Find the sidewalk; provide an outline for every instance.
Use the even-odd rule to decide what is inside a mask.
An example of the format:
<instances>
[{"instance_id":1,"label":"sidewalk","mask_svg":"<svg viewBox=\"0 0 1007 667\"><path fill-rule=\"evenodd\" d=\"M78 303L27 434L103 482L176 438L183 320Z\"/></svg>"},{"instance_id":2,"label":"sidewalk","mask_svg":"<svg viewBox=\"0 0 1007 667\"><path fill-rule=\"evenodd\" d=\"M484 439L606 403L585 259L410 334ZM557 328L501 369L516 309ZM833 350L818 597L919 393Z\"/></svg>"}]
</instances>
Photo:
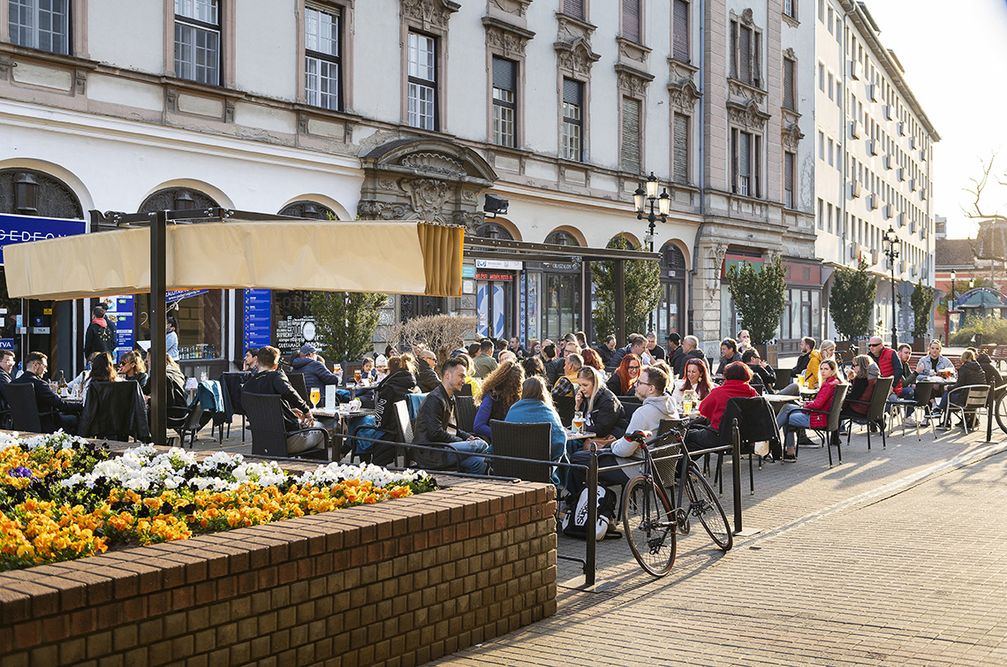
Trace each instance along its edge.
<instances>
[{"instance_id":1,"label":"sidewalk","mask_svg":"<svg viewBox=\"0 0 1007 667\"><path fill-rule=\"evenodd\" d=\"M978 432L963 439L960 431L917 442L915 436L890 438L887 449L866 450L866 439L856 434L842 464L829 469L824 450L803 449L796 464L771 464L756 472L756 496L748 496L747 478L743 484L746 527L762 531L738 539L732 552L721 556L701 529L682 539L673 573L658 581L640 571L623 539L599 544L599 582L604 582L603 592L587 593L573 588L582 581L577 565L559 560L560 607L551 619L440 661L450 665L672 664L1007 664L1007 620L1001 610L1007 595L1007 524L1001 518L1007 510L1007 443L1000 432L989 445ZM583 544L560 537L559 553L582 554ZM730 507L730 491L725 487L724 506Z\"/></svg>"}]
</instances>

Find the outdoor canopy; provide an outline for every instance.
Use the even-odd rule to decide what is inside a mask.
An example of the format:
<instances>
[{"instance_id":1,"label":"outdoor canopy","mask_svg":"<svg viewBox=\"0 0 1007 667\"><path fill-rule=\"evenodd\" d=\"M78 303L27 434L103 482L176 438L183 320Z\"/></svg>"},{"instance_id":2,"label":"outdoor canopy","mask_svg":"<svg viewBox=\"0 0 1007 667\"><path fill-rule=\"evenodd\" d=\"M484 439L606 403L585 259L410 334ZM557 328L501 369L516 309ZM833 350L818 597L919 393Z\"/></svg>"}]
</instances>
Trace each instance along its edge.
<instances>
[{"instance_id":1,"label":"outdoor canopy","mask_svg":"<svg viewBox=\"0 0 1007 667\"><path fill-rule=\"evenodd\" d=\"M324 291L375 292L437 296L461 296L461 273L464 233L461 227L410 221L404 222L366 221L344 222L291 220L251 221L232 218L222 222L167 225L166 284L167 289L213 289L250 288ZM90 297L145 293L151 290L150 228L138 227L6 246L4 250L7 288L10 297L61 300Z\"/></svg>"}]
</instances>

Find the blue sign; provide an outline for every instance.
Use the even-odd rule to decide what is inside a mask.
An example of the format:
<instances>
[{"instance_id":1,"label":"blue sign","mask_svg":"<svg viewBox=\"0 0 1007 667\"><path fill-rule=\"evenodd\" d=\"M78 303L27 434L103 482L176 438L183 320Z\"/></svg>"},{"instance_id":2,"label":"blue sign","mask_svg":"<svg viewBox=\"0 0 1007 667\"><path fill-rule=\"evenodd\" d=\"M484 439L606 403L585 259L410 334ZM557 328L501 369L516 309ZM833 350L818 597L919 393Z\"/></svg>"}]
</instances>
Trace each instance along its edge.
<instances>
[{"instance_id":1,"label":"blue sign","mask_svg":"<svg viewBox=\"0 0 1007 667\"><path fill-rule=\"evenodd\" d=\"M270 345L272 341L271 290L265 289L244 289L243 341L244 349L257 348Z\"/></svg>"},{"instance_id":2,"label":"blue sign","mask_svg":"<svg viewBox=\"0 0 1007 667\"><path fill-rule=\"evenodd\" d=\"M170 304L189 298L195 297L207 293L209 290L204 289L202 290L170 290L166 292L166 304Z\"/></svg>"},{"instance_id":3,"label":"blue sign","mask_svg":"<svg viewBox=\"0 0 1007 667\"><path fill-rule=\"evenodd\" d=\"M475 277L476 267L472 265L462 265L462 278L466 278L471 279Z\"/></svg>"},{"instance_id":4,"label":"blue sign","mask_svg":"<svg viewBox=\"0 0 1007 667\"><path fill-rule=\"evenodd\" d=\"M124 353L132 350L135 336L134 329L134 296L128 295L114 297L106 311L106 316L111 318L116 324L116 342L115 355L118 360Z\"/></svg>"},{"instance_id":5,"label":"blue sign","mask_svg":"<svg viewBox=\"0 0 1007 667\"><path fill-rule=\"evenodd\" d=\"M3 262L3 247L9 245L82 234L86 231L86 224L84 220L61 219L19 215L2 213L0 217L0 263Z\"/></svg>"},{"instance_id":6,"label":"blue sign","mask_svg":"<svg viewBox=\"0 0 1007 667\"><path fill-rule=\"evenodd\" d=\"M15 340L11 338L0 338L0 350L14 350Z\"/></svg>"}]
</instances>

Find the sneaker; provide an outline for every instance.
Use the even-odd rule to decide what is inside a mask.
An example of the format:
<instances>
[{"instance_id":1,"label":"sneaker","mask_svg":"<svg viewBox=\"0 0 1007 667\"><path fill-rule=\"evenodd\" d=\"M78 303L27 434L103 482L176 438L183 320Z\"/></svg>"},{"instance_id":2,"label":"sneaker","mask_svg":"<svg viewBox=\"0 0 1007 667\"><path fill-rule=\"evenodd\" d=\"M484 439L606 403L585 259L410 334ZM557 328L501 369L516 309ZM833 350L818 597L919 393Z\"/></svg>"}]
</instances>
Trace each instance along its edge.
<instances>
[{"instance_id":1,"label":"sneaker","mask_svg":"<svg viewBox=\"0 0 1007 667\"><path fill-rule=\"evenodd\" d=\"M903 423L904 427L914 427L918 425L916 418L911 415L904 418Z\"/></svg>"},{"instance_id":2,"label":"sneaker","mask_svg":"<svg viewBox=\"0 0 1007 667\"><path fill-rule=\"evenodd\" d=\"M622 532L616 527L614 523L609 523L606 534L604 539L622 539Z\"/></svg>"}]
</instances>

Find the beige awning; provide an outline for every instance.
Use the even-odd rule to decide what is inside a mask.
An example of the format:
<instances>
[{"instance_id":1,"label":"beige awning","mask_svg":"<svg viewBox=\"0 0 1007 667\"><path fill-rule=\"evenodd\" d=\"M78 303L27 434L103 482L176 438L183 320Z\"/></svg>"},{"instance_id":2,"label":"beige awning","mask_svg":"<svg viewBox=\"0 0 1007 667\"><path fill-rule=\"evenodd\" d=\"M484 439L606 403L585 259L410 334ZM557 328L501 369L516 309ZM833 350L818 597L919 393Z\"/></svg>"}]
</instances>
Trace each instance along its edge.
<instances>
[{"instance_id":1,"label":"beige awning","mask_svg":"<svg viewBox=\"0 0 1007 667\"><path fill-rule=\"evenodd\" d=\"M167 289L207 289L252 288L460 296L463 228L418 222L242 221L230 221L168 226L166 267ZM4 248L7 289L11 298L62 299L150 292L149 229L133 228L11 245Z\"/></svg>"}]
</instances>

